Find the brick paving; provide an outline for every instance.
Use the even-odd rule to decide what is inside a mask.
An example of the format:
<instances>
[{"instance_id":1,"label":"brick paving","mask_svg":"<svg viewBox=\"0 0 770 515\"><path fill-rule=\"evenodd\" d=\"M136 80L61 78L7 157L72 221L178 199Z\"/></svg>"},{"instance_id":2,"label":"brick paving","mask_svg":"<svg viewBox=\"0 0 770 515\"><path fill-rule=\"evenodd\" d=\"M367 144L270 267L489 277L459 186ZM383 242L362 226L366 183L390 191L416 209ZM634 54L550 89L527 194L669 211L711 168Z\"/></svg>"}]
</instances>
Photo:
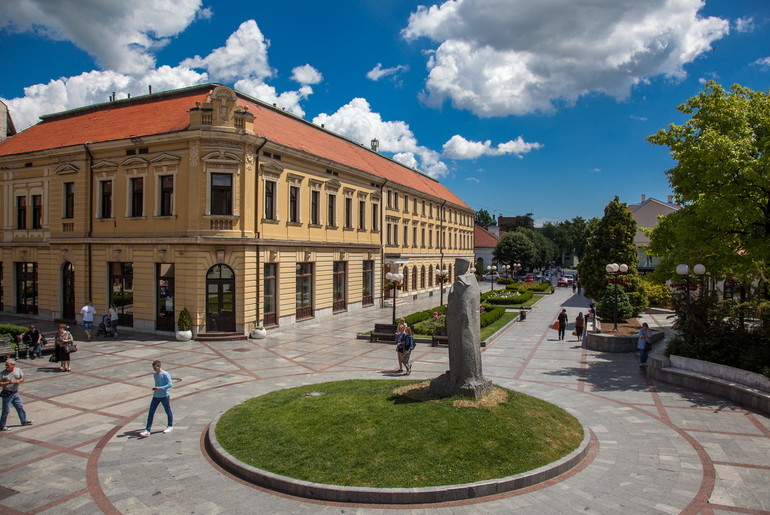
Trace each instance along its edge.
<instances>
[{"instance_id":1,"label":"brick paving","mask_svg":"<svg viewBox=\"0 0 770 515\"><path fill-rule=\"evenodd\" d=\"M550 326L563 306L572 320L587 307L588 300L561 289L543 298L522 322L513 323L483 350L484 374L498 384L551 401L573 413L593 434L590 456L574 470L541 485L495 497L435 505L405 506L344 505L293 498L249 485L223 472L202 452L202 436L212 418L245 399L281 388L345 379L399 377L394 346L355 339L355 333L371 330L374 322L389 319L391 307L364 310L326 322L306 323L268 333L268 339L217 343L164 341L154 336L121 330L121 339L80 342L72 363L73 373L62 373L48 361L19 361L27 379L20 390L33 426L19 427L14 409L9 416L10 432L1 434L0 513L161 513L165 514L262 513L506 513L559 514L577 512L604 513L684 513L691 514L770 513L770 419L721 399L649 380L633 354L605 354L584 350L573 336L560 343ZM152 387L151 361L160 358L176 382L171 395L175 418L175 432L164 435L165 414L159 409L151 437L140 440ZM414 370L409 379L433 378L448 368L447 350L420 343L413 353ZM399 314L433 306L438 297L397 306ZM645 316L651 327L665 328L671 322L662 315ZM0 321L25 324L28 320L3 313ZM72 329L76 339L83 336L78 327Z\"/></svg>"}]
</instances>

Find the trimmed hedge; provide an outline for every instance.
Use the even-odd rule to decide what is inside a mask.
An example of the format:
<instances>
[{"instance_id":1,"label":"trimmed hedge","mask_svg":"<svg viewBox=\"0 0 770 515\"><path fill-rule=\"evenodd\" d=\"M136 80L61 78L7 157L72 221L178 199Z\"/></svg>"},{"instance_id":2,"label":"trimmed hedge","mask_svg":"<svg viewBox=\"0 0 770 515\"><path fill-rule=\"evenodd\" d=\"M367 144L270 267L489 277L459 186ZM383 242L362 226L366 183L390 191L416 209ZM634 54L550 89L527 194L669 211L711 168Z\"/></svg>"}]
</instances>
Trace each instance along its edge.
<instances>
[{"instance_id":1,"label":"trimmed hedge","mask_svg":"<svg viewBox=\"0 0 770 515\"><path fill-rule=\"evenodd\" d=\"M14 342L18 335L27 331L28 327L23 326L19 326L11 324L0 324L0 337L11 337Z\"/></svg>"}]
</instances>

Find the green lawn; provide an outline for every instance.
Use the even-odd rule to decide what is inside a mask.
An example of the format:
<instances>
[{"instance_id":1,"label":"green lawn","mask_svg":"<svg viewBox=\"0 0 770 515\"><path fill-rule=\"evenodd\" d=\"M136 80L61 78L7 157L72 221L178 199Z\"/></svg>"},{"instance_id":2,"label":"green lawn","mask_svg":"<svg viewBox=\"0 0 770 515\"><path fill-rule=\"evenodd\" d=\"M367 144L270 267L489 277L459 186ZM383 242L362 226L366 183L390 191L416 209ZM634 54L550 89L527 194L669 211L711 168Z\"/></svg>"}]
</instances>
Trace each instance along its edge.
<instances>
[{"instance_id":1,"label":"green lawn","mask_svg":"<svg viewBox=\"0 0 770 515\"><path fill-rule=\"evenodd\" d=\"M497 393L507 400L491 407L459 407L454 403L460 398L430 399L425 385L409 393L397 390L419 382L398 380L356 380L319 384L283 390L251 399L231 409L222 416L215 429L217 439L226 450L244 463L296 479L336 485L377 487L417 487L472 482L508 476L537 468L565 456L577 448L583 437L583 429L575 418L556 406L523 394L500 389ZM310 392L323 392L319 397Z\"/></svg>"}]
</instances>

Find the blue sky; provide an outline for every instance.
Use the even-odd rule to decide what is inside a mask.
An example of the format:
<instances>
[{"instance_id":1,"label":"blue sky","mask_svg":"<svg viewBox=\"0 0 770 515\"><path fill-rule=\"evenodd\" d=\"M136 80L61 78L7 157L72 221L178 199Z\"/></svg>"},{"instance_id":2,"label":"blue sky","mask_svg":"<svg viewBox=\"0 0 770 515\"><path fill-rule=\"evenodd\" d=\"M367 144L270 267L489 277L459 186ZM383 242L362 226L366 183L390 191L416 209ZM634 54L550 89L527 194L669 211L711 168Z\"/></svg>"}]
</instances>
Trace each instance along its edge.
<instances>
[{"instance_id":1,"label":"blue sky","mask_svg":"<svg viewBox=\"0 0 770 515\"><path fill-rule=\"evenodd\" d=\"M0 10L0 98L9 106L18 130L35 123L40 115L105 101L114 90L119 98L147 93L149 83L155 92L206 82L223 82L363 143L377 137L383 153L439 179L475 209L506 216L530 213L539 221L598 216L616 194L626 203L638 203L642 194L665 201L671 191L664 171L673 165L666 148L651 146L644 138L659 129L686 119L674 108L703 89L706 79L767 91L770 74L770 1L756 0L457 0L422 4L404 0L246 2L187 0L14 0Z\"/></svg>"}]
</instances>

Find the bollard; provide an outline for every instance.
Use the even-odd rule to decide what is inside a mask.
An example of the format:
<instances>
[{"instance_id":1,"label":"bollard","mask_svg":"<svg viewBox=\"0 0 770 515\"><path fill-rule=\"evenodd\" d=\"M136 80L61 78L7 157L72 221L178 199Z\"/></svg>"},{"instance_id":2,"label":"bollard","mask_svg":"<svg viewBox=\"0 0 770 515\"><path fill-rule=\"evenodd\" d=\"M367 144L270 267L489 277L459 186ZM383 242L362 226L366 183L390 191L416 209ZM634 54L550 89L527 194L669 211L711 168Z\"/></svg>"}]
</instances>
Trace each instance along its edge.
<instances>
[{"instance_id":1,"label":"bollard","mask_svg":"<svg viewBox=\"0 0 770 515\"><path fill-rule=\"evenodd\" d=\"M522 321L526 320L527 313L525 310L521 310L520 313L520 321Z\"/></svg>"}]
</instances>

